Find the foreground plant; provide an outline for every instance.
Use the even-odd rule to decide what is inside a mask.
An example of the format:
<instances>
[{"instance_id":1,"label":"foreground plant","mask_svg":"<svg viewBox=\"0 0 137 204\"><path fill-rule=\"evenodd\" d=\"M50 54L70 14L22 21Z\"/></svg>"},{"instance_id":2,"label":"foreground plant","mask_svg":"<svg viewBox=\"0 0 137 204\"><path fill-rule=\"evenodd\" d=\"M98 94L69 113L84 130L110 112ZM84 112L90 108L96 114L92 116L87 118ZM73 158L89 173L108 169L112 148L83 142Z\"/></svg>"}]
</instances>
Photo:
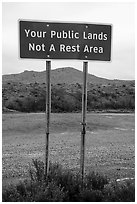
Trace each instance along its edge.
<instances>
[{"instance_id":1,"label":"foreground plant","mask_svg":"<svg viewBox=\"0 0 137 204\"><path fill-rule=\"evenodd\" d=\"M116 182L110 183L107 177L94 172L91 172L85 176L83 184L82 185L81 178L79 172L73 173L68 169L64 169L60 164L50 164L49 168L49 172L47 176L44 175L44 162L37 160L33 160L32 165L29 171L30 179L21 182L15 186L11 186L7 188L7 189L3 191L3 202L75 202L73 201L80 202L80 201L87 202L95 202L112 201L116 202L119 201L123 201L131 202L135 201L135 188L133 183L128 182L124 182L120 183Z\"/></svg>"}]
</instances>

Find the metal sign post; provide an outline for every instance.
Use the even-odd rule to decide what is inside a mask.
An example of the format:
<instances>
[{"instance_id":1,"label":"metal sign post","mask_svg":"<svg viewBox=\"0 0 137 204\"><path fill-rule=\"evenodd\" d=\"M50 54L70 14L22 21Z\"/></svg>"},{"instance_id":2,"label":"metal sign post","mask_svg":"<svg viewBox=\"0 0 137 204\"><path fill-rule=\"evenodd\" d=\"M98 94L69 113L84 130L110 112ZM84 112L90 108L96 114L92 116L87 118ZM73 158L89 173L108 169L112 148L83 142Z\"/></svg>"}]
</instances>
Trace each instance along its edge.
<instances>
[{"instance_id":1,"label":"metal sign post","mask_svg":"<svg viewBox=\"0 0 137 204\"><path fill-rule=\"evenodd\" d=\"M80 166L81 175L82 179L82 183L83 183L84 173L84 166L85 150L85 142L86 126L86 119L87 103L87 78L88 66L88 62L86 61L87 62L83 62L83 86L82 101L82 123L81 138L81 151Z\"/></svg>"},{"instance_id":2,"label":"metal sign post","mask_svg":"<svg viewBox=\"0 0 137 204\"><path fill-rule=\"evenodd\" d=\"M45 175L47 175L49 170L49 134L50 124L50 120L51 104L51 86L50 81L51 65L51 61L46 61L46 86L47 84L46 88L47 86L46 93L46 142L45 157Z\"/></svg>"}]
</instances>

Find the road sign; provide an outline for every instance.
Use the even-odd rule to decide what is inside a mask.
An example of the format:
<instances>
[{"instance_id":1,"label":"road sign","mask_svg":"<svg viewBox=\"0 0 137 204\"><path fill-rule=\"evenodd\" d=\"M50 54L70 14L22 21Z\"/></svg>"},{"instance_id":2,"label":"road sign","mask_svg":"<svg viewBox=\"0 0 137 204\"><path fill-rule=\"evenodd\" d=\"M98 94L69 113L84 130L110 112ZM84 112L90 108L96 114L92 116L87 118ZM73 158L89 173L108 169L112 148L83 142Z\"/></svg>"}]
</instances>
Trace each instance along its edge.
<instances>
[{"instance_id":1,"label":"road sign","mask_svg":"<svg viewBox=\"0 0 137 204\"><path fill-rule=\"evenodd\" d=\"M112 26L110 25L97 24L65 23L41 22L27 21L19 20L20 52L20 58L41 59L74 59L89 60L110 61L111 59L111 34Z\"/></svg>"},{"instance_id":2,"label":"road sign","mask_svg":"<svg viewBox=\"0 0 137 204\"><path fill-rule=\"evenodd\" d=\"M86 125L87 97L87 74L88 64L87 60L110 61L111 59L111 39L112 25L95 24L91 24L71 23L62 23L30 21L25 21L21 20L19 23L20 50L20 58L37 59L47 59L46 64L47 87L46 100L46 140L45 163L45 175L49 174L48 173L49 163L49 134L50 120L51 102L50 77L51 63L50 59L75 59L86 60L83 63L83 82L82 105L82 120L81 143L81 154L80 165L82 180L83 184L84 172L85 143Z\"/></svg>"}]
</instances>

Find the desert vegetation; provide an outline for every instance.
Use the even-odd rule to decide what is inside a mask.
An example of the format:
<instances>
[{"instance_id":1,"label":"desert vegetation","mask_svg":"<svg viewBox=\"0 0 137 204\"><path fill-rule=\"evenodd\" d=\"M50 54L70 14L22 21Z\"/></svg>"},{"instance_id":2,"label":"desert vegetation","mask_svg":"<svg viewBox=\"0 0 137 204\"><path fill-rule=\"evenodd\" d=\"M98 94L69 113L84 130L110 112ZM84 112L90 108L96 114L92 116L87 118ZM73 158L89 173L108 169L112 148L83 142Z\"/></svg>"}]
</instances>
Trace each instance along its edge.
<instances>
[{"instance_id":1,"label":"desert vegetation","mask_svg":"<svg viewBox=\"0 0 137 204\"><path fill-rule=\"evenodd\" d=\"M133 111L135 108L135 91L134 82L129 85L123 84L114 84L100 85L88 83L88 88L87 107L88 111L97 110L111 110L109 109L118 110L126 110ZM24 84L20 82L9 82L3 85L2 95L3 101L3 107L14 110L24 112L36 112L45 111L46 95L46 83L39 84L41 83L36 83ZM82 97L82 85L78 83L74 84L66 84L64 83L62 84L51 85L51 100L52 112L77 112L81 111Z\"/></svg>"},{"instance_id":2,"label":"desert vegetation","mask_svg":"<svg viewBox=\"0 0 137 204\"><path fill-rule=\"evenodd\" d=\"M28 179L13 186L13 185L3 191L3 202L135 202L135 189L133 181L125 181L121 183L115 181L111 181L107 177L94 172L90 172L89 174L85 175L83 183L82 183L80 175L78 172L72 172L71 170L63 169L61 165L57 164L50 164L49 174L45 177L44 170L44 163L38 160L33 160L33 164L29 171L30 178Z\"/></svg>"}]
</instances>

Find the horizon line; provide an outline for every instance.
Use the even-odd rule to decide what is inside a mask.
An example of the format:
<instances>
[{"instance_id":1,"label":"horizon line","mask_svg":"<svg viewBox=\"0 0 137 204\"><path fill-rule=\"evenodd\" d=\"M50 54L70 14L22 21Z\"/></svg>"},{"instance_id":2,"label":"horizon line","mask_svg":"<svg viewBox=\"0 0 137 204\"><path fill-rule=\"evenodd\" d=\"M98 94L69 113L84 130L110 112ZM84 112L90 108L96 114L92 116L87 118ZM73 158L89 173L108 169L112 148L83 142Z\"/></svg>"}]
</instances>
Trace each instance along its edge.
<instances>
[{"instance_id":1,"label":"horizon line","mask_svg":"<svg viewBox=\"0 0 137 204\"><path fill-rule=\"evenodd\" d=\"M135 77L134 79L124 79L112 78L114 79L106 78L101 76L93 75L95 74L87 73L89 74L99 78L101 78L109 80L113 80L128 81L135 81ZM46 72L46 70L40 71L29 70L25 69L24 71L16 73L12 73L2 74L2 76L9 75L15 75L23 73L26 71L29 72L38 72L38 73L42 72ZM65 67L58 67L50 70L52 71L57 69L61 69L70 68L74 69L80 72L84 72L76 68L67 66Z\"/></svg>"}]
</instances>

